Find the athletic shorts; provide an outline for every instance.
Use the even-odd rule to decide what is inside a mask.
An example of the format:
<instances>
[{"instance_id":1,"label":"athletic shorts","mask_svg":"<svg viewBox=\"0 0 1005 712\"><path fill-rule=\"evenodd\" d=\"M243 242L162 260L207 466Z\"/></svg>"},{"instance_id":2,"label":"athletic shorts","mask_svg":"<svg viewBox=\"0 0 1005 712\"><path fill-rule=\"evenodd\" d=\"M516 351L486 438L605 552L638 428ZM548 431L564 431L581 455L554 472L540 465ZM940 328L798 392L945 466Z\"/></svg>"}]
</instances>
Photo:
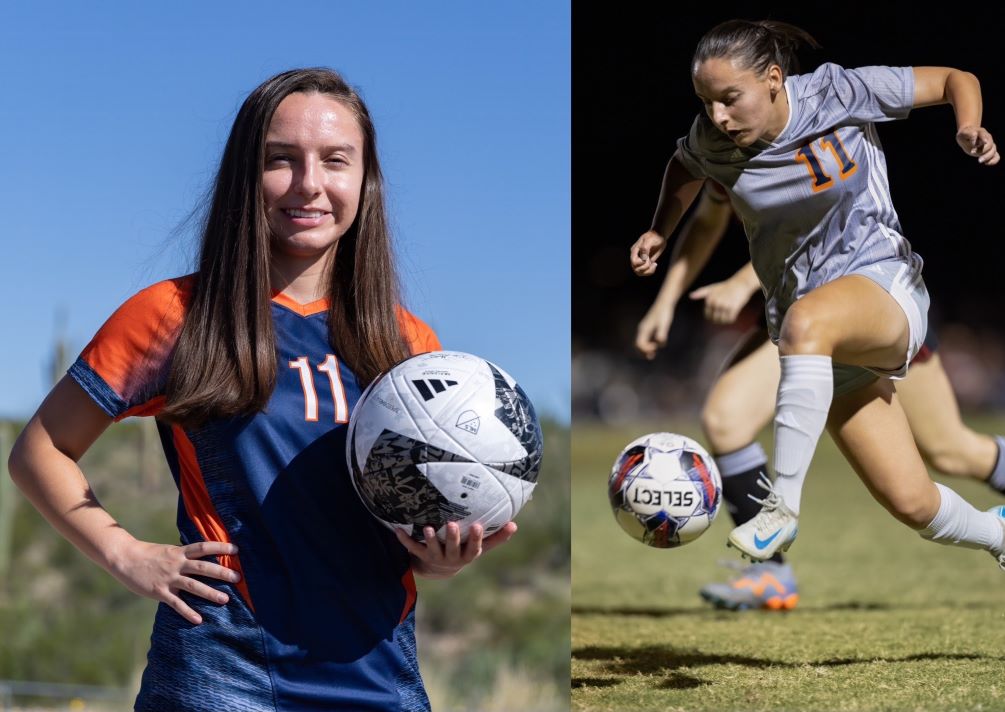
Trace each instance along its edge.
<instances>
[{"instance_id":1,"label":"athletic shorts","mask_svg":"<svg viewBox=\"0 0 1005 712\"><path fill-rule=\"evenodd\" d=\"M937 353L939 345L937 330L932 324L929 324L921 348L911 361L910 365L922 364L928 361ZM764 341L770 340L766 317L762 309L758 318L757 327L762 333L760 338ZM728 367L733 365L732 362L726 365ZM761 345L759 341L757 345Z\"/></svg>"},{"instance_id":2,"label":"athletic shorts","mask_svg":"<svg viewBox=\"0 0 1005 712\"><path fill-rule=\"evenodd\" d=\"M933 325L929 324L922 347L912 360L910 365L922 364L930 360L938 349L938 340L936 328Z\"/></svg>"},{"instance_id":3,"label":"athletic shorts","mask_svg":"<svg viewBox=\"0 0 1005 712\"><path fill-rule=\"evenodd\" d=\"M907 375L909 365L924 345L928 324L929 296L920 271L912 271L909 265L901 262L886 261L872 265L852 273L867 277L879 285L895 299L906 315L909 327L909 341L903 364L899 368L890 370L878 368L853 366L839 363L833 363L835 397L851 392L870 384L881 377L896 380L902 379Z\"/></svg>"}]
</instances>

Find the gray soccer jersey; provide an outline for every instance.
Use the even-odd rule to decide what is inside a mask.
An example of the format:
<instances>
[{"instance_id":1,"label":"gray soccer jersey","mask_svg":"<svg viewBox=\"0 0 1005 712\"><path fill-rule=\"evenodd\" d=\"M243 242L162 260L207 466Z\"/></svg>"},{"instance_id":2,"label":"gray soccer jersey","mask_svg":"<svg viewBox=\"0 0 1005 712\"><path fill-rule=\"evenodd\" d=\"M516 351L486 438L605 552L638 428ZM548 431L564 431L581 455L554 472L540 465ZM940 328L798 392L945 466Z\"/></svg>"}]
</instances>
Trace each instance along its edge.
<instances>
[{"instance_id":1,"label":"gray soccer jersey","mask_svg":"<svg viewBox=\"0 0 1005 712\"><path fill-rule=\"evenodd\" d=\"M869 265L890 261L905 263L907 280L920 280L922 261L904 237L891 200L883 151L873 122L906 117L913 104L914 81L912 68L868 67L849 69L826 63L810 74L787 77L785 85L790 106L789 122L772 144L762 140L747 148L738 147L703 113L697 117L688 136L678 140L679 157L692 176L711 178L725 187L748 236L752 264L764 289L769 330L776 341L783 314L793 302L816 287L849 273L864 272Z\"/></svg>"}]
</instances>

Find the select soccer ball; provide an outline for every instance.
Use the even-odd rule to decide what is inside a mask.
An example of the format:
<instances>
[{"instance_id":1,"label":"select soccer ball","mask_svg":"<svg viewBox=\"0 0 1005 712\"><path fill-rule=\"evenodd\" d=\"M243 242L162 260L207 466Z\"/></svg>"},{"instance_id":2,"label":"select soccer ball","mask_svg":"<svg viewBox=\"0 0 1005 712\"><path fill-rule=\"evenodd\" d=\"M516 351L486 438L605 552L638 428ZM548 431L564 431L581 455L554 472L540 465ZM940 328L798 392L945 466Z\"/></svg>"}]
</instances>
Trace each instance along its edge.
<instances>
[{"instance_id":1,"label":"select soccer ball","mask_svg":"<svg viewBox=\"0 0 1005 712\"><path fill-rule=\"evenodd\" d=\"M531 497L537 482L543 447L541 428L531 403L515 380L494 364L468 353L441 351L410 357L374 381L363 393L350 418L347 442L347 458L354 486L368 510L388 527L402 529L418 542L424 539L423 528L430 525L443 541L447 522L458 521L464 541L471 525L479 522L488 536L514 517Z\"/></svg>"},{"instance_id":2,"label":"select soccer ball","mask_svg":"<svg viewBox=\"0 0 1005 712\"><path fill-rule=\"evenodd\" d=\"M680 435L668 433L653 433L634 440L617 457L609 479L608 492L611 506L618 524L632 537L650 546L661 548L677 547L694 540L708 529L717 514L721 500L722 486L721 478L711 456L695 441Z\"/></svg>"}]
</instances>

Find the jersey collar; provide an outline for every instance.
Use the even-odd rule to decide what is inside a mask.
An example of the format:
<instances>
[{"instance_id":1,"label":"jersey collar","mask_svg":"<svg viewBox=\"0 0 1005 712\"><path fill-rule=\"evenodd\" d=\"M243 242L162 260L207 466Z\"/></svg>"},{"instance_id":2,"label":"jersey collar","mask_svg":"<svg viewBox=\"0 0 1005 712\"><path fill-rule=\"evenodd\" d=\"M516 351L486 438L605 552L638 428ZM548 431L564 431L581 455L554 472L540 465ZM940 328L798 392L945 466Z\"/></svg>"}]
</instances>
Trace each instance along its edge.
<instances>
[{"instance_id":1,"label":"jersey collar","mask_svg":"<svg viewBox=\"0 0 1005 712\"><path fill-rule=\"evenodd\" d=\"M303 304L297 302L290 297L278 291L272 294L272 299L273 303L277 304L301 316L308 316L327 311L331 301L326 297L309 303Z\"/></svg>"}]
</instances>

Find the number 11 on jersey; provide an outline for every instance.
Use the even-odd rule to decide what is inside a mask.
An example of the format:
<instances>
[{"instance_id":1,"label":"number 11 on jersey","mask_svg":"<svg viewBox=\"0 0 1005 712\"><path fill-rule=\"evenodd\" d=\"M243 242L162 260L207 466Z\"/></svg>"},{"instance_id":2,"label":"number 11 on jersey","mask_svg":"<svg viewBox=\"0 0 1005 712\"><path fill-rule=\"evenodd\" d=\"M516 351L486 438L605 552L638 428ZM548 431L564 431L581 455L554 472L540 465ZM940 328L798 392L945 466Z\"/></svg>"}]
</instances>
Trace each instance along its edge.
<instances>
[{"instance_id":1,"label":"number 11 on jersey","mask_svg":"<svg viewBox=\"0 0 1005 712\"><path fill-rule=\"evenodd\" d=\"M337 358L332 354L328 354L323 362L317 365L317 370L328 375L334 404L334 423L348 423L349 417L347 400L345 392L339 373L339 366ZM298 370L304 394L305 410L305 420L309 422L318 422L318 397L314 382L313 374L309 361L305 355L289 362L289 367Z\"/></svg>"},{"instance_id":2,"label":"number 11 on jersey","mask_svg":"<svg viewBox=\"0 0 1005 712\"><path fill-rule=\"evenodd\" d=\"M796 152L796 161L801 162L805 165L813 182L812 187L813 193L828 189L834 185L833 178L825 171L820 160L813 149L813 142L809 142ZM836 131L825 135L818 139L821 147L825 152L829 151L834 157L840 167L839 177L843 181L856 172L858 164L851 158Z\"/></svg>"}]
</instances>

